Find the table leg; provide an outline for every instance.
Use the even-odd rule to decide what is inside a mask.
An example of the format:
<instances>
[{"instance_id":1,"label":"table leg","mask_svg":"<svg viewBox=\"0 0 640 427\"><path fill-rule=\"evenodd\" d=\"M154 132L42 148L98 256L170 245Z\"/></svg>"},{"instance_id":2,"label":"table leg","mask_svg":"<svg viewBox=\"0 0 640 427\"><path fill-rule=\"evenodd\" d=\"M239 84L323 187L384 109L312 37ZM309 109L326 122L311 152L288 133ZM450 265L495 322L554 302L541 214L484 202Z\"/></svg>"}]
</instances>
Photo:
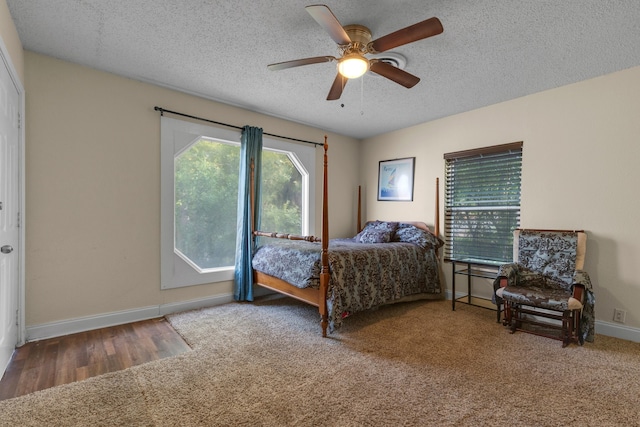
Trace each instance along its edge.
<instances>
[{"instance_id":1,"label":"table leg","mask_svg":"<svg viewBox=\"0 0 640 427\"><path fill-rule=\"evenodd\" d=\"M467 273L468 287L468 303L470 306L472 302L471 295L471 264L469 264L471 263L467 264L467 269L468 275Z\"/></svg>"},{"instance_id":2,"label":"table leg","mask_svg":"<svg viewBox=\"0 0 640 427\"><path fill-rule=\"evenodd\" d=\"M456 280L455 277L456 277L455 270L456 272L455 262L451 261L452 269L452 311L455 311L455 304L456 300L455 285Z\"/></svg>"}]
</instances>

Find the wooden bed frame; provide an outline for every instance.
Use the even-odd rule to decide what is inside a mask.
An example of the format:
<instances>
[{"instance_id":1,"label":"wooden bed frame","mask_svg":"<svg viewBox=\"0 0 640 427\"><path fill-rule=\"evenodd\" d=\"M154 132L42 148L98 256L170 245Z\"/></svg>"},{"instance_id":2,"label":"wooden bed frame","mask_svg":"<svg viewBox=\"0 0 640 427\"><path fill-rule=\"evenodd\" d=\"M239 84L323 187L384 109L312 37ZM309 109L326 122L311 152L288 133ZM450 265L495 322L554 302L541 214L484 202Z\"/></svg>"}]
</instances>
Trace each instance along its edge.
<instances>
[{"instance_id":1,"label":"wooden bed frame","mask_svg":"<svg viewBox=\"0 0 640 427\"><path fill-rule=\"evenodd\" d=\"M259 231L252 227L254 237L260 236L293 240L302 240L316 242L321 241L321 263L320 284L319 288L299 288L285 281L261 272L254 270L253 274L254 284L297 299L317 307L321 318L322 336L326 338L328 323L327 294L329 285L329 267L328 254L329 232L328 209L328 146L326 135L324 143L323 180L322 226L321 238L306 236ZM436 177L436 188L434 234L438 235L439 225L439 181ZM425 230L430 231L427 225L422 222L400 221ZM359 187L358 196L358 216L357 223L358 231L361 231L360 220L361 204ZM254 203L255 195L251 193L251 205L254 210Z\"/></svg>"}]
</instances>

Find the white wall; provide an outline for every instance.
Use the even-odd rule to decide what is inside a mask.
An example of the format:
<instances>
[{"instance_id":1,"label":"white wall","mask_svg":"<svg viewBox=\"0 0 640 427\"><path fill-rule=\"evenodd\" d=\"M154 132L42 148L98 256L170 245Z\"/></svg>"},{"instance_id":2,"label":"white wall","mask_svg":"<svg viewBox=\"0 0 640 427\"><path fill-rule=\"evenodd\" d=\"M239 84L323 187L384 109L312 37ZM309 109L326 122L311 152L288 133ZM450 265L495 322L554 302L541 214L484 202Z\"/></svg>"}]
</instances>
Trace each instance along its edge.
<instances>
[{"instance_id":1,"label":"white wall","mask_svg":"<svg viewBox=\"0 0 640 427\"><path fill-rule=\"evenodd\" d=\"M518 141L524 141L521 222L521 227L538 228L583 229L589 234L585 269L591 274L596 296L597 332L605 332L612 321L614 308L626 309L626 326L640 329L640 279L636 263L640 258L640 229L635 223L640 207L637 186L640 181L640 66L631 69L438 120L366 140L362 144L361 182L366 184L366 218L371 219L414 219L433 223L434 201L432 184L436 176L441 178L441 234L444 226L443 207L444 153ZM378 162L383 159L416 156L416 194L414 202L380 202L376 200ZM447 285L450 290L450 266L446 264ZM491 289L486 283L485 293Z\"/></svg>"},{"instance_id":2,"label":"white wall","mask_svg":"<svg viewBox=\"0 0 640 427\"><path fill-rule=\"evenodd\" d=\"M155 106L240 126L247 124L262 127L266 132L323 143L325 131L278 119L87 68L31 52L25 52L26 108L27 125L26 132L26 323L29 331L47 324L110 314L176 304L181 302L232 294L232 282L227 282L160 291L160 114L154 111ZM355 194L357 190L359 141L328 133L330 185L341 189L330 194L331 237L343 237L355 234ZM316 229L319 235L321 184L321 172L316 185L318 211ZM322 150L318 147L318 171L322 170Z\"/></svg>"}]
</instances>

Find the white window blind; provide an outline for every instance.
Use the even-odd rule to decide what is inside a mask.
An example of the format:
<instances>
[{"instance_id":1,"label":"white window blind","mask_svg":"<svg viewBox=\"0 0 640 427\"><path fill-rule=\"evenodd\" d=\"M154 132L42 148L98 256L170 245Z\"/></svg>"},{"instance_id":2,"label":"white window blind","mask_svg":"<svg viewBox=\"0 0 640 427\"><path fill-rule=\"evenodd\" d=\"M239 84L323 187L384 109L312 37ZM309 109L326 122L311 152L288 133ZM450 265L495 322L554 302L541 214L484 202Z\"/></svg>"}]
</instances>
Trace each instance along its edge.
<instances>
[{"instance_id":1,"label":"white window blind","mask_svg":"<svg viewBox=\"0 0 640 427\"><path fill-rule=\"evenodd\" d=\"M522 141L477 149L444 154L446 172L445 195L445 259L484 261L495 262L508 262L512 260L513 230L519 227L522 159Z\"/></svg>"}]
</instances>

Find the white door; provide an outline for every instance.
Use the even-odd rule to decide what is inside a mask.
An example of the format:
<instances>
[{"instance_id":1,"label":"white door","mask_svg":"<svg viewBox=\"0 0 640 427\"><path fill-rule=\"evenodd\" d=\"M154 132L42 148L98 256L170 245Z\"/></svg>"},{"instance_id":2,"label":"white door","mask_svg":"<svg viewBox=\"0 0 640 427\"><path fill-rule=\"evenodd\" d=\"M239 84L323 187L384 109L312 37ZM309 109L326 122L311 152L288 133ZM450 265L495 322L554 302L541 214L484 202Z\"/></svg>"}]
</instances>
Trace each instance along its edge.
<instances>
[{"instance_id":1,"label":"white door","mask_svg":"<svg viewBox=\"0 0 640 427\"><path fill-rule=\"evenodd\" d=\"M19 142L20 138L19 123L19 93L10 76L7 66L0 54L0 378L5 370L18 341L18 300L20 255L19 212L20 207L19 182Z\"/></svg>"}]
</instances>

